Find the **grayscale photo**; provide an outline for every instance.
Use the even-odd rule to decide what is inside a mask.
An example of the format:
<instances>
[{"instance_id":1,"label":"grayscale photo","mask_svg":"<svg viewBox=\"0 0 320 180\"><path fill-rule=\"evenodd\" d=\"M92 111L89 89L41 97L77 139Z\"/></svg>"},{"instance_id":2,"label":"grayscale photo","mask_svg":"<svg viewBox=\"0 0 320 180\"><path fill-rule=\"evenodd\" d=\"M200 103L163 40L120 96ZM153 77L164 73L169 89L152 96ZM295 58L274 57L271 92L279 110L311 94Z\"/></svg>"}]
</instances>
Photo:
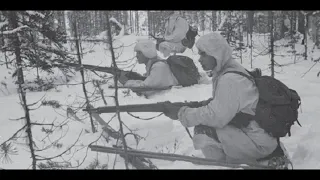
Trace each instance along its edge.
<instances>
[{"instance_id":1,"label":"grayscale photo","mask_svg":"<svg viewBox=\"0 0 320 180\"><path fill-rule=\"evenodd\" d=\"M194 169L239 169L264 169L287 170L320 168L320 129L320 94L320 11L290 10L227 10L82 10L0 10L0 170L18 169L33 170L89 170Z\"/></svg>"}]
</instances>

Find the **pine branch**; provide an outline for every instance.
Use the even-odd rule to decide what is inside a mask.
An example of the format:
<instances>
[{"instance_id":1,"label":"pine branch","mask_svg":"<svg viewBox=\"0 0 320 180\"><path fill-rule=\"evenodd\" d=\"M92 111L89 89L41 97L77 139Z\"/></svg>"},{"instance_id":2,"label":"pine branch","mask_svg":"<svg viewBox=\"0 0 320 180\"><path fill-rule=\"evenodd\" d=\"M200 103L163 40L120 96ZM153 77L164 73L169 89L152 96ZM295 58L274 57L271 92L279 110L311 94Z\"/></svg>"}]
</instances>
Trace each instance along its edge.
<instances>
[{"instance_id":1,"label":"pine branch","mask_svg":"<svg viewBox=\"0 0 320 180\"><path fill-rule=\"evenodd\" d=\"M75 146L75 145L79 140L81 136L83 130L82 129L77 139L71 146L61 153L55 156L47 158L42 157L42 156L37 155L35 156L40 157L42 158L41 159L37 158L37 161L48 160L54 159L61 156L67 152L72 148Z\"/></svg>"},{"instance_id":2,"label":"pine branch","mask_svg":"<svg viewBox=\"0 0 320 180\"><path fill-rule=\"evenodd\" d=\"M82 86L85 97L86 102L86 106L89 106L90 103L89 100L87 93L86 87L84 81L85 83L84 72L83 70L80 70L81 75L82 79ZM78 56L78 61L81 66L82 62L80 54L80 45L78 40L76 40L76 48ZM74 37L77 38L78 38L77 25L77 19L75 16L73 19L73 27L75 32ZM92 132L95 133L96 131L95 127L94 126L92 116L90 111L89 113L90 121L92 129Z\"/></svg>"},{"instance_id":3,"label":"pine branch","mask_svg":"<svg viewBox=\"0 0 320 180\"><path fill-rule=\"evenodd\" d=\"M8 142L9 141L13 139L17 136L17 134L23 130L28 126L26 125L24 125L24 126L15 132L12 136L2 143L0 145L1 146Z\"/></svg>"},{"instance_id":4,"label":"pine branch","mask_svg":"<svg viewBox=\"0 0 320 180\"><path fill-rule=\"evenodd\" d=\"M123 130L121 118L119 110L117 108L117 114L120 126L120 130L122 138L122 142L124 146L125 158L125 164L127 170L128 168L128 155L126 154L127 148L126 139L125 141ZM116 69L117 67L115 55L113 49L113 44L111 40L112 40L111 31L110 23L111 22L107 21L107 33L109 41L110 50L112 55L112 59L113 65ZM115 103L117 107L119 107L118 96L118 76L116 72L115 73L114 79L115 89ZM106 19L109 19L109 12L106 12Z\"/></svg>"}]
</instances>

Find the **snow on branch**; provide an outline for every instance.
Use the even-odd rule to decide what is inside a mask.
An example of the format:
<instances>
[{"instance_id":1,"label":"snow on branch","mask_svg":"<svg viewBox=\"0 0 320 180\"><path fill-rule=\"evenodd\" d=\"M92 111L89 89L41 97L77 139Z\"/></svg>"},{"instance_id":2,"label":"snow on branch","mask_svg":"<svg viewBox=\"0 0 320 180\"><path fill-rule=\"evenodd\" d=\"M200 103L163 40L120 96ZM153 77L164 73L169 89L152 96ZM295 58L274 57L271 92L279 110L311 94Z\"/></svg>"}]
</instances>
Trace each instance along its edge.
<instances>
[{"instance_id":1,"label":"snow on branch","mask_svg":"<svg viewBox=\"0 0 320 180\"><path fill-rule=\"evenodd\" d=\"M8 25L8 21L6 19L4 22L0 22L0 29L4 27L6 25Z\"/></svg>"},{"instance_id":2,"label":"snow on branch","mask_svg":"<svg viewBox=\"0 0 320 180\"><path fill-rule=\"evenodd\" d=\"M67 54L60 49L56 47L49 46L40 42L39 41L36 45L41 48L47 51L54 53L63 57L67 56L65 55Z\"/></svg>"},{"instance_id":3,"label":"snow on branch","mask_svg":"<svg viewBox=\"0 0 320 180\"><path fill-rule=\"evenodd\" d=\"M40 16L41 18L45 18L45 15L41 13L34 11L26 11L26 13L30 14L28 15Z\"/></svg>"},{"instance_id":4,"label":"snow on branch","mask_svg":"<svg viewBox=\"0 0 320 180\"><path fill-rule=\"evenodd\" d=\"M19 31L20 31L25 28L30 28L26 25L22 26L21 26L15 29L7 31L3 31L2 34L5 35L13 34L18 32Z\"/></svg>"}]
</instances>

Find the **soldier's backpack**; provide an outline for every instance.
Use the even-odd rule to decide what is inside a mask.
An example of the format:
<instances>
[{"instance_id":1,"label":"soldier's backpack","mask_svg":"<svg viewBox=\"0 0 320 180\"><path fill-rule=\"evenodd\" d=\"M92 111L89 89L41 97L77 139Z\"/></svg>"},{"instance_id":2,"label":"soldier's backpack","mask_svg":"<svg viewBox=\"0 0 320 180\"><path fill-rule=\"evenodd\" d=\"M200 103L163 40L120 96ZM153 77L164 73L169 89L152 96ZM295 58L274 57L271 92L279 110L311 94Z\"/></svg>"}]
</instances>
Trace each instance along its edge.
<instances>
[{"instance_id":1,"label":"soldier's backpack","mask_svg":"<svg viewBox=\"0 0 320 180\"><path fill-rule=\"evenodd\" d=\"M192 49L192 46L193 48L195 42L195 38L198 34L198 28L194 26L190 26L189 24L189 29L187 33L186 32L186 36L182 41L182 45L190 49Z\"/></svg>"},{"instance_id":2,"label":"soldier's backpack","mask_svg":"<svg viewBox=\"0 0 320 180\"><path fill-rule=\"evenodd\" d=\"M253 72L248 71L249 75L235 71L230 71L225 73L235 73L243 76L254 82L259 92L259 100L256 108L256 112L255 116L247 115L243 113L238 113L237 115L231 123L239 127L245 121L244 119L254 120L268 133L274 137L278 138L285 137L287 134L291 136L290 130L292 125L296 122L301 126L298 120L298 109L301 103L301 99L298 93L294 90L289 88L283 83L281 81L270 76L261 76L261 70L257 70ZM247 125L248 121L244 124Z\"/></svg>"},{"instance_id":3,"label":"soldier's backpack","mask_svg":"<svg viewBox=\"0 0 320 180\"><path fill-rule=\"evenodd\" d=\"M200 78L200 74L197 68L192 59L186 56L178 55L173 55L168 57L167 62L170 67L171 71L178 81L180 85L184 87L189 86L196 84L198 84L198 82Z\"/></svg>"},{"instance_id":4,"label":"soldier's backpack","mask_svg":"<svg viewBox=\"0 0 320 180\"><path fill-rule=\"evenodd\" d=\"M159 60L168 64L170 68L171 71L177 80L179 84L180 85L184 87L190 86L198 83L201 76L197 68L192 59L186 56L178 55L172 55L167 58L167 60ZM153 63L155 63L160 61L156 61Z\"/></svg>"}]
</instances>

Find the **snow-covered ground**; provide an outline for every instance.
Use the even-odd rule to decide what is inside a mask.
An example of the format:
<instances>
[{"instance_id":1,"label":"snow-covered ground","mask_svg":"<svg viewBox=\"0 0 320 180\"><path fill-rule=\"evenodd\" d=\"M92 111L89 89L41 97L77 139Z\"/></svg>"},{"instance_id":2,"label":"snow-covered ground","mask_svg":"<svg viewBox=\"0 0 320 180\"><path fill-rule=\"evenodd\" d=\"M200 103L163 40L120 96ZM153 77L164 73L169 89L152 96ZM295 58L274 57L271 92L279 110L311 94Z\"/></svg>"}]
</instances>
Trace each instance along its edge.
<instances>
[{"instance_id":1,"label":"snow-covered ground","mask_svg":"<svg viewBox=\"0 0 320 180\"><path fill-rule=\"evenodd\" d=\"M86 146L100 137L102 131L99 125L99 132L92 134L89 119L81 109L76 113L80 119L87 118L81 122L67 116L67 106L72 107L75 111L78 106L84 103L84 96L81 85L68 85L64 82L60 71L56 71L52 76L56 78L55 84L61 84L55 89L45 92L27 92L27 98L28 104L39 101L43 96L45 100L54 100L59 102L62 106L56 109L48 106L43 106L31 112L31 121L41 123L53 123L57 124L68 121L68 125L56 130L48 139L42 140L46 135L43 129L35 125L32 130L38 150L63 136L58 142L61 146L55 146L40 152L35 152L41 157L54 157L75 143L80 133L80 137L75 147L63 157L74 166L84 161L79 168L87 168L96 158L101 164L106 164L109 169L115 168L120 169L125 168L123 159L118 156L90 151ZM302 98L302 106L299 120L303 127L294 124L291 137L282 138L296 169L305 168L320 169L320 146L316 143L320 138L320 123L317 119L320 115L320 97L318 93L320 89L320 79L316 75L320 69L318 63L304 76L314 63L310 59L316 59L320 57L320 53L317 49L312 53L313 44L308 40L309 58L306 62L302 56L296 56L296 64L293 64L295 58L288 51L291 47L282 47L277 49L277 55L286 55L274 57L278 64L290 64L282 67L276 67L276 77L298 92ZM132 136L127 136L128 145L139 150L146 150L155 152L172 153L184 155L202 157L201 152L194 150L192 142L185 129L181 124L162 115L151 120L143 120L137 119L125 113L121 113L122 120L131 130L145 138L140 140L138 144ZM24 116L24 112L20 104L15 85L11 79L12 70L8 70L3 64L0 68L0 107L1 111L0 126L0 144L24 125L24 120L12 120ZM128 96L123 88L119 90L119 99L120 105L129 104L139 104L160 102L168 100L172 102L185 101L198 101L208 99L211 95L211 84L202 84L186 88L174 89L154 96L148 99L138 96L131 92ZM86 44L82 46L95 52L85 54L82 63L103 66L110 66L111 62L110 52L106 50L107 46L102 44L93 45ZM21 144L27 142L19 140L20 144L15 144L18 151L18 155L10 155L12 163L0 163L0 168L9 169L23 169L30 168L31 162L30 153L27 146ZM116 55L120 54L118 62L124 61L134 57L133 47L135 40L148 37L137 37L133 35L129 35L117 40L115 47L124 44L124 48L117 48ZM150 159L160 169L186 169L223 168L225 167L199 166L184 162L175 162ZM253 68L261 68L264 74L271 75L269 67L270 55L261 55L253 58ZM254 56L265 50L268 38L264 35L254 34ZM193 50L187 49L184 54L194 60L200 71L202 71L201 67L197 61L199 57L195 46ZM108 105L114 105L112 98L108 97L114 94L114 89L109 89L107 84L102 85ZM246 68L250 69L250 48L243 54L243 64ZM103 138L93 144L111 147L116 141L107 141ZM158 115L160 113L132 113L142 118L146 118ZM68 84L75 84L81 82L80 72L76 72L76 76ZM142 74L146 72L143 65L136 64L133 69ZM108 124L118 131L119 127L118 120L115 118ZM91 72L86 72L86 79L102 79ZM35 76L35 71L26 71L27 79L32 80ZM107 123L114 114L100 114ZM304 49L300 42L296 44L297 53L302 53ZM91 103L96 107L104 105L102 99ZM91 82L85 85L90 93L95 89ZM38 108L41 101L33 107ZM277 45L283 44L286 42L278 42ZM5 60L2 53L0 59ZM124 127L125 133L129 130ZM130 63L135 65L135 60ZM192 135L194 130L190 129ZM130 69L134 66L126 68Z\"/></svg>"}]
</instances>

